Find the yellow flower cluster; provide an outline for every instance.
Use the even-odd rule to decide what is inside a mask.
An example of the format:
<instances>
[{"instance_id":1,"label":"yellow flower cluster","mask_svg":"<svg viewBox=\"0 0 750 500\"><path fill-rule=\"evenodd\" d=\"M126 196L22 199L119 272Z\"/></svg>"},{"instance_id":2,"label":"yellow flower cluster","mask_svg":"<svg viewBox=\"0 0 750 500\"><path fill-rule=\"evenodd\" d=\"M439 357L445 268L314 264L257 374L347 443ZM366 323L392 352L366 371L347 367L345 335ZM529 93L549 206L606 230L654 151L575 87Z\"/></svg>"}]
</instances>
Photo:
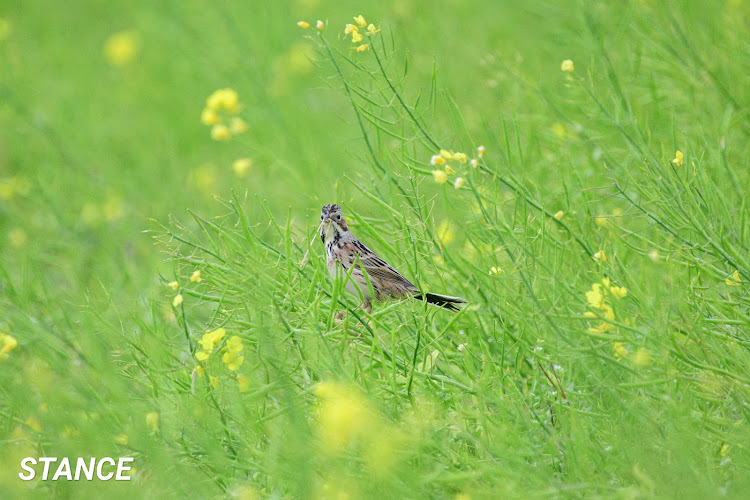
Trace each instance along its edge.
<instances>
[{"instance_id":1,"label":"yellow flower cluster","mask_svg":"<svg viewBox=\"0 0 750 500\"><path fill-rule=\"evenodd\" d=\"M561 62L561 70L564 72L572 73L574 70L574 64L572 60L568 59L565 60Z\"/></svg>"},{"instance_id":2,"label":"yellow flower cluster","mask_svg":"<svg viewBox=\"0 0 750 500\"><path fill-rule=\"evenodd\" d=\"M17 340L12 336L8 334L4 333L0 333L0 362L6 360L9 356L9 352L15 348L18 344Z\"/></svg>"},{"instance_id":3,"label":"yellow flower cluster","mask_svg":"<svg viewBox=\"0 0 750 500\"><path fill-rule=\"evenodd\" d=\"M201 114L201 122L206 125L212 127L211 132L211 136L214 140L221 141L225 141L230 139L234 135L240 134L246 131L248 127L245 121L237 115L241 109L237 92L230 88L216 90L206 99L206 105Z\"/></svg>"},{"instance_id":4,"label":"yellow flower cluster","mask_svg":"<svg viewBox=\"0 0 750 500\"><path fill-rule=\"evenodd\" d=\"M244 356L242 355L243 347L242 339L237 336L232 336L226 342L221 350L222 354L222 362L232 371L238 371L244 362ZM196 352L195 356L198 361L207 361L220 345L222 340L226 334L225 328L218 328L218 329L205 333L198 342L201 346L201 350Z\"/></svg>"},{"instance_id":5,"label":"yellow flower cluster","mask_svg":"<svg viewBox=\"0 0 750 500\"><path fill-rule=\"evenodd\" d=\"M613 350L615 358L619 361L624 358L630 353L623 342L614 342L613 346Z\"/></svg>"},{"instance_id":6,"label":"yellow flower cluster","mask_svg":"<svg viewBox=\"0 0 750 500\"><path fill-rule=\"evenodd\" d=\"M369 37L381 31L372 24L368 25L365 19L362 15L358 16L353 18L356 24L346 24L344 31L344 36L352 35L352 43L359 44L356 49L357 52L362 52L369 49L369 44L360 44L364 38L359 28L366 28L365 32Z\"/></svg>"},{"instance_id":7,"label":"yellow flower cluster","mask_svg":"<svg viewBox=\"0 0 750 500\"><path fill-rule=\"evenodd\" d=\"M599 283L594 283L590 291L585 292L588 306L598 312L588 311L584 313L584 317L595 318L602 317L606 320L595 327L587 329L588 333L597 334L605 332L615 327L611 322L615 320L615 316L613 308L608 304L606 299L610 296L618 300L624 298L627 294L627 288L612 285L609 278L605 278Z\"/></svg>"},{"instance_id":8,"label":"yellow flower cluster","mask_svg":"<svg viewBox=\"0 0 750 500\"><path fill-rule=\"evenodd\" d=\"M196 360L203 361L207 360L214 351L220 344L222 339L226 335L226 331L223 327L218 329L205 333L198 342L201 345L202 349L195 353Z\"/></svg>"},{"instance_id":9,"label":"yellow flower cluster","mask_svg":"<svg viewBox=\"0 0 750 500\"><path fill-rule=\"evenodd\" d=\"M621 361L623 359L628 359L632 364L643 367L651 363L651 355L647 348L640 348L636 349L635 353L631 353L624 342L613 342L613 350L614 356L617 361Z\"/></svg>"},{"instance_id":10,"label":"yellow flower cluster","mask_svg":"<svg viewBox=\"0 0 750 500\"><path fill-rule=\"evenodd\" d=\"M190 281L193 282L200 282L201 280L201 271L199 270L195 270L192 274L190 278Z\"/></svg>"},{"instance_id":11,"label":"yellow flower cluster","mask_svg":"<svg viewBox=\"0 0 750 500\"><path fill-rule=\"evenodd\" d=\"M239 158L233 162L232 167L237 177L241 178L245 176L252 166L252 160L249 158Z\"/></svg>"},{"instance_id":12,"label":"yellow flower cluster","mask_svg":"<svg viewBox=\"0 0 750 500\"><path fill-rule=\"evenodd\" d=\"M335 382L322 382L315 386L314 391L320 402L319 409L319 419L321 443L327 453L338 452L364 437L371 429L376 416L368 403L362 394L354 388Z\"/></svg>"},{"instance_id":13,"label":"yellow flower cluster","mask_svg":"<svg viewBox=\"0 0 750 500\"><path fill-rule=\"evenodd\" d=\"M444 167L441 171L437 169L432 171L433 179L440 184L445 184L448 180L448 176L456 173L454 167L460 168L468 162L474 168L478 167L479 162L477 158L473 158L469 161L467 155L461 152L457 152L441 149L439 154L433 155L430 160L431 166ZM465 179L462 177L457 177L453 184L456 189L462 188L465 184ZM484 145L477 148L478 157L481 158L485 150ZM449 164L453 161L453 166Z\"/></svg>"},{"instance_id":14,"label":"yellow flower cluster","mask_svg":"<svg viewBox=\"0 0 750 500\"><path fill-rule=\"evenodd\" d=\"M228 369L232 371L238 371L244 362L244 356L242 355L243 347L242 339L237 336L231 336L228 340L223 350L222 362L227 365Z\"/></svg>"},{"instance_id":15,"label":"yellow flower cluster","mask_svg":"<svg viewBox=\"0 0 750 500\"><path fill-rule=\"evenodd\" d=\"M494 266L490 268L489 275L491 276L496 275L498 276L502 274L503 273L503 269L499 267Z\"/></svg>"}]
</instances>

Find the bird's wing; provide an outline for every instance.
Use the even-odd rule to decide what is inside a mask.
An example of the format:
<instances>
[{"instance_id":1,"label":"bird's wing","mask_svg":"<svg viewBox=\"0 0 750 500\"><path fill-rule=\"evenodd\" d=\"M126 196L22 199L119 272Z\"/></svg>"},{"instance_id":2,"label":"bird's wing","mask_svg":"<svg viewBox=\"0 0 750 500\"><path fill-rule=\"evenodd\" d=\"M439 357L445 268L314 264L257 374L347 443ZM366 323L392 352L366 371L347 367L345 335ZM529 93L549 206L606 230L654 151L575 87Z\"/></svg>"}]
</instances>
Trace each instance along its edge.
<instances>
[{"instance_id":1,"label":"bird's wing","mask_svg":"<svg viewBox=\"0 0 750 500\"><path fill-rule=\"evenodd\" d=\"M356 254L358 254L360 263L373 283L373 287L382 291L384 295L401 296L411 292L417 292L418 290L415 286L375 253L358 240L354 239L345 245L346 250L353 264Z\"/></svg>"}]
</instances>

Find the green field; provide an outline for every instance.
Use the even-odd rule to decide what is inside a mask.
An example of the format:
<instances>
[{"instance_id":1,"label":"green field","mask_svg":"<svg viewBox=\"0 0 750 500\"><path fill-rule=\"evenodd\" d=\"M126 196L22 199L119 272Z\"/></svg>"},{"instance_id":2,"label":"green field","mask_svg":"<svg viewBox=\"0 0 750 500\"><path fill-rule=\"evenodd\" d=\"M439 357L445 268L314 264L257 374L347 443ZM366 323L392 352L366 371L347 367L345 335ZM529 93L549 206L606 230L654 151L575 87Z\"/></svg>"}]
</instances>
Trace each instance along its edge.
<instances>
[{"instance_id":1,"label":"green field","mask_svg":"<svg viewBox=\"0 0 750 500\"><path fill-rule=\"evenodd\" d=\"M0 2L0 498L441 498L746 498L750 487L750 9L748 1L488 2L458 0L357 2L339 0L110 2ZM469 302L457 315L416 300L378 304L370 317L328 272L318 231L320 208L329 202L341 205L354 234L423 290L464 297ZM23 457L134 457L131 481L54 481L19 479Z\"/></svg>"}]
</instances>

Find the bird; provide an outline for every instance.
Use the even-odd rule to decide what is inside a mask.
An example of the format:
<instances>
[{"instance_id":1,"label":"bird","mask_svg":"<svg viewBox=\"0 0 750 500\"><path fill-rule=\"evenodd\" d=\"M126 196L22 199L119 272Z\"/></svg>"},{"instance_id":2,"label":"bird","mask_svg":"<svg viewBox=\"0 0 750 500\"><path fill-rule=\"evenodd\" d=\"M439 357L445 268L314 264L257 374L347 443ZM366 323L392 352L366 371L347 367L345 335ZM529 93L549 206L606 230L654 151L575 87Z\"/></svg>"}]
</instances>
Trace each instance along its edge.
<instances>
[{"instance_id":1,"label":"bird","mask_svg":"<svg viewBox=\"0 0 750 500\"><path fill-rule=\"evenodd\" d=\"M423 292L356 238L351 232L338 204L329 204L322 207L319 230L321 239L325 247L327 266L332 278L336 279L337 274L341 273L345 276L351 272L350 278L346 282L345 288L351 295L363 297L362 309L371 315L373 301L384 301L390 298L398 299L411 298L424 301L454 312L461 310L456 304L467 303L463 298ZM371 292L367 282L368 277L374 296Z\"/></svg>"}]
</instances>

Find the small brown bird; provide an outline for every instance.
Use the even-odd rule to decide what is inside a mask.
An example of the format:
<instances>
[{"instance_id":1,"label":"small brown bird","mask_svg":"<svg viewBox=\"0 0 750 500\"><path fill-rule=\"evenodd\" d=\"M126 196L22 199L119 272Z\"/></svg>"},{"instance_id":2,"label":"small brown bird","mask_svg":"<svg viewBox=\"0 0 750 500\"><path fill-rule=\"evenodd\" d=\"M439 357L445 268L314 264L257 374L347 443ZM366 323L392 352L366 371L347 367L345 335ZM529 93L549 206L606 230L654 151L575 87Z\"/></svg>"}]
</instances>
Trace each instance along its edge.
<instances>
[{"instance_id":1,"label":"small brown bird","mask_svg":"<svg viewBox=\"0 0 750 500\"><path fill-rule=\"evenodd\" d=\"M351 294L357 296L361 294L364 299L362 307L368 314L372 312L372 300L384 301L390 298L413 298L426 301L452 311L459 311L458 304L467 302L461 298L430 293L423 293L397 271L361 242L351 233L338 205L331 204L323 206L321 216L320 235L326 249L327 266L332 277L336 277L337 271L347 274L358 259L360 263L351 271L351 278L346 283L346 290ZM374 292L373 298L362 268L366 271Z\"/></svg>"}]
</instances>

